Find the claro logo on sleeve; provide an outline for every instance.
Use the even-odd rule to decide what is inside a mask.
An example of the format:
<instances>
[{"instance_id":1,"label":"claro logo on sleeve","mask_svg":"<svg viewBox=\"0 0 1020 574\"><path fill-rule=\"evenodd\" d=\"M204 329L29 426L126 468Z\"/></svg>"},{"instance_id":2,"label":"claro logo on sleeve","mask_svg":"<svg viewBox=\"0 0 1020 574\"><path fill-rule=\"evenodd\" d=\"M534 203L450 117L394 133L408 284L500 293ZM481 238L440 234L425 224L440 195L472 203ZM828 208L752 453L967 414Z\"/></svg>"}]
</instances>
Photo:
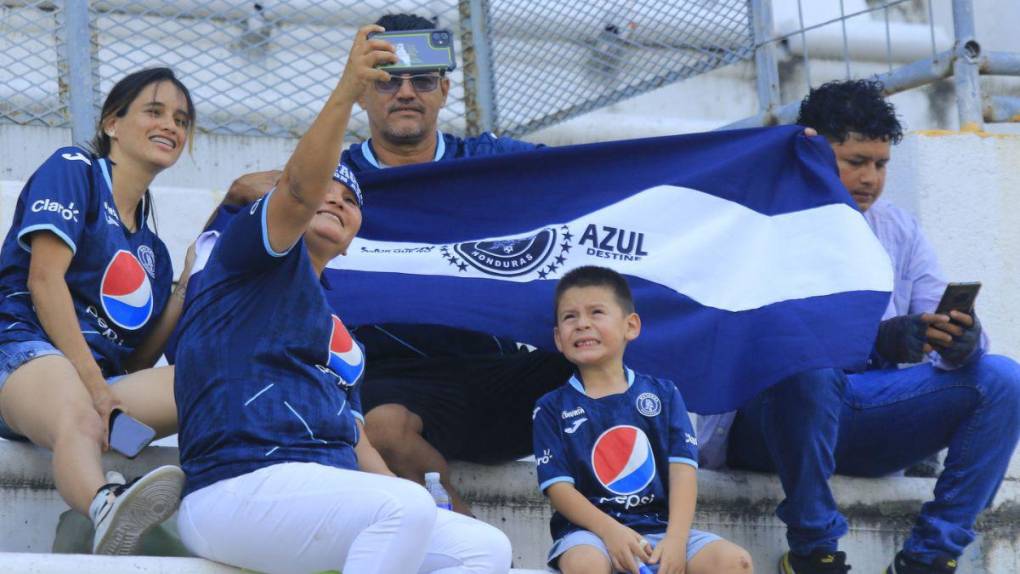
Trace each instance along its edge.
<instances>
[{"instance_id":1,"label":"claro logo on sleeve","mask_svg":"<svg viewBox=\"0 0 1020 574\"><path fill-rule=\"evenodd\" d=\"M66 207L62 204L56 201L48 199L42 199L34 202L31 206L31 211L36 213L43 212L50 212L59 214L65 220L78 222L77 216L80 211L75 208L73 201Z\"/></svg>"}]
</instances>

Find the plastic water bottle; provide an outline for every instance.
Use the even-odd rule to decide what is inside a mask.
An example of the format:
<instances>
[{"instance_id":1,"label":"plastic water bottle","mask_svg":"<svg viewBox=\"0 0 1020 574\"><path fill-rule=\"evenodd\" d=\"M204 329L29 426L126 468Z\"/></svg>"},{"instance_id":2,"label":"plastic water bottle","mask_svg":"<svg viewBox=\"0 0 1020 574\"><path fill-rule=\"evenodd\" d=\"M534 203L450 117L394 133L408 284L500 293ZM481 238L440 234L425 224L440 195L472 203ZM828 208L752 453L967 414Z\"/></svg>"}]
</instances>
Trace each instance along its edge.
<instances>
[{"instance_id":1,"label":"plastic water bottle","mask_svg":"<svg viewBox=\"0 0 1020 574\"><path fill-rule=\"evenodd\" d=\"M437 507L443 509L452 510L452 505L448 494L443 487L440 480L440 473L436 472L430 472L425 474L425 487L435 501Z\"/></svg>"}]
</instances>

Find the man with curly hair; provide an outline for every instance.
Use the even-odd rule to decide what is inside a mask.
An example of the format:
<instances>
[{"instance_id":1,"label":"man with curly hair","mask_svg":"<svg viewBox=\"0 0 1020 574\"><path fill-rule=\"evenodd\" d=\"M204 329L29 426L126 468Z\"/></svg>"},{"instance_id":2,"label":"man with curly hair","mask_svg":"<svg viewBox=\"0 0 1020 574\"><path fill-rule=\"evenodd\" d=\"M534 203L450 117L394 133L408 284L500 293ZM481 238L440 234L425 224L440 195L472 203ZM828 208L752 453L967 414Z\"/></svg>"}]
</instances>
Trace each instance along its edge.
<instances>
[{"instance_id":1,"label":"man with curly hair","mask_svg":"<svg viewBox=\"0 0 1020 574\"><path fill-rule=\"evenodd\" d=\"M976 315L953 311L948 315L934 313L946 284L933 251L915 218L881 198L891 146L902 140L903 132L892 104L883 99L883 85L870 80L832 82L812 90L802 102L797 123L816 129L832 146L842 181L890 257L895 273L894 293L879 328L867 370L851 373L830 369L801 373L772 386L734 414L702 418L702 466L720 466L778 473L786 496L775 513L786 523L789 548L778 563L781 574L846 573L850 568L837 542L849 529L826 482L834 473L870 477L892 474L948 447L945 468L935 486L934 499L923 506L910 535L887 569L887 574L953 573L962 550L976 538L972 527L979 513L992 502L1020 435L1020 367L1010 358L986 354L987 338Z\"/></svg>"}]
</instances>

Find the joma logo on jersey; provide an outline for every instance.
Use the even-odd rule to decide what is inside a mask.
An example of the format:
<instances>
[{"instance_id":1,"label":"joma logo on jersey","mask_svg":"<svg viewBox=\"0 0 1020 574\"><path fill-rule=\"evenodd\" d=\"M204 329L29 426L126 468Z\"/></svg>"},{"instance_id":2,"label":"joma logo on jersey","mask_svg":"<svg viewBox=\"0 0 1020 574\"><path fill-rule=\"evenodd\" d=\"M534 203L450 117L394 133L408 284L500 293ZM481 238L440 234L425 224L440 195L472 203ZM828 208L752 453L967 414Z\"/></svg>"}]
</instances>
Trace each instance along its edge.
<instances>
[{"instance_id":1,"label":"joma logo on jersey","mask_svg":"<svg viewBox=\"0 0 1020 574\"><path fill-rule=\"evenodd\" d=\"M69 154L71 153L64 153L61 157L66 160L73 161L81 161L91 166L92 164L90 159L81 153Z\"/></svg>"},{"instance_id":2,"label":"joma logo on jersey","mask_svg":"<svg viewBox=\"0 0 1020 574\"><path fill-rule=\"evenodd\" d=\"M65 220L78 222L77 217L79 210L75 208L73 201L66 207L59 202L47 199L42 199L34 202L31 207L31 211L36 213L41 212L50 212L59 214Z\"/></svg>"},{"instance_id":3,"label":"joma logo on jersey","mask_svg":"<svg viewBox=\"0 0 1020 574\"><path fill-rule=\"evenodd\" d=\"M629 261L638 261L649 253L644 249L645 233L626 230L609 226L598 226L594 224L589 224L583 233L578 245L583 246L588 243L587 254L601 258Z\"/></svg>"}]
</instances>

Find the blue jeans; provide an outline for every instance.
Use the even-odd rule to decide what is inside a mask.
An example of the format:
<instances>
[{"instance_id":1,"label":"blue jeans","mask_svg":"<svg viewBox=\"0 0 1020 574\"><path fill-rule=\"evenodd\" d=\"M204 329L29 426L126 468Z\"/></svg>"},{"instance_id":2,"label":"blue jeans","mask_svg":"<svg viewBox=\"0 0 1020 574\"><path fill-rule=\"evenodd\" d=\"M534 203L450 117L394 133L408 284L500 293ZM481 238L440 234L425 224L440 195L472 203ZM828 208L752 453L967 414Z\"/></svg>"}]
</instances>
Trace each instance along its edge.
<instances>
[{"instance_id":1,"label":"blue jeans","mask_svg":"<svg viewBox=\"0 0 1020 574\"><path fill-rule=\"evenodd\" d=\"M935 485L934 499L924 505L903 550L927 564L938 554L958 557L974 538L973 525L980 512L990 505L1006 471L1020 432L1020 365L1006 357L986 355L955 371L941 371L926 364L899 370L880 370L848 375L836 370L817 370L793 376L763 392L739 411L729 438L728 461L730 467L778 473L786 496L775 513L787 526L788 543L792 552L806 556L816 549L834 551L848 528L846 520L838 511L827 481L834 473L875 478L897 472L948 446L945 469Z\"/></svg>"}]
</instances>

